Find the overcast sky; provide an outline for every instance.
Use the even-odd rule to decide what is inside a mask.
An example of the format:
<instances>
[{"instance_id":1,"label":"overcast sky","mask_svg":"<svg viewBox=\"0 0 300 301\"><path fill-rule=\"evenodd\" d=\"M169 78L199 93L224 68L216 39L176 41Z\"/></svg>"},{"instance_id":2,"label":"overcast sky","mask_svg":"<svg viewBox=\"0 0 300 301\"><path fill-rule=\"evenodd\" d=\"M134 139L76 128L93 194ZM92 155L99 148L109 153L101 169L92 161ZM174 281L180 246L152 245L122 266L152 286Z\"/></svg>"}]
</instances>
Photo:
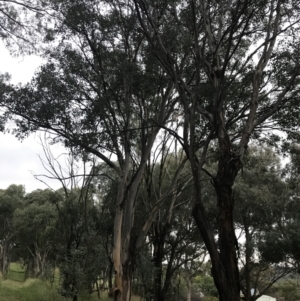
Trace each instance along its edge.
<instances>
[{"instance_id":1,"label":"overcast sky","mask_svg":"<svg viewBox=\"0 0 300 301\"><path fill-rule=\"evenodd\" d=\"M40 144L39 135L33 134L22 142L18 141L13 135L0 133L0 189L5 189L11 184L20 184L25 185L26 193L39 188L46 189L46 185L38 181L33 177L32 172L36 174L44 174L45 172L38 155L43 156L43 150ZM29 82L35 71L42 62L42 59L36 56L30 56L14 58L10 56L9 52L5 48L1 42L0 45L0 73L8 72L12 77L11 82L15 84ZM56 156L65 151L63 147L59 146L52 146L51 149ZM61 187L57 181L48 181L49 186L50 186L54 189Z\"/></svg>"}]
</instances>

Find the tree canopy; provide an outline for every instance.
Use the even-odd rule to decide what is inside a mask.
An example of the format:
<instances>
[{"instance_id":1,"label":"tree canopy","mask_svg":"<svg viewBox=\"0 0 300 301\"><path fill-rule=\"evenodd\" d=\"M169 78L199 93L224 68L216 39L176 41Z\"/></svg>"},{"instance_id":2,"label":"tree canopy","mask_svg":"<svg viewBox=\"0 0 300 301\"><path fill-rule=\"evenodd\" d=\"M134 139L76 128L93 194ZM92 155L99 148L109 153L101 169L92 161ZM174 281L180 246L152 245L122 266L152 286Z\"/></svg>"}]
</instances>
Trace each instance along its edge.
<instances>
[{"instance_id":1,"label":"tree canopy","mask_svg":"<svg viewBox=\"0 0 300 301\"><path fill-rule=\"evenodd\" d=\"M94 156L101 162L105 176L115 190L112 262L115 273L115 286L113 291L117 300L129 301L131 295L135 252L149 235L158 233L154 223L161 223L160 214L165 214L166 219L160 228L160 236L172 235L166 227L170 222L174 207L187 183L191 183L192 190L188 207L210 256L213 277L221 301L235 301L240 299L240 289L250 298L250 282L241 285L238 260L239 248L235 230L238 225L250 234L259 227L262 241L274 241L271 229L280 224L280 214L275 211L271 214L265 210L266 220L270 218L271 228L267 229L258 218L258 206L290 206L289 197L274 201L279 194L283 195L284 185L271 164L277 164L277 159L271 160L272 152L261 154L262 165L256 165L257 156L250 156L251 168L258 169L261 177L253 178L253 170L245 174L245 182L239 182L238 175L247 165L248 148L251 144L266 143L283 151L291 145L299 141L299 43L300 9L298 1L290 0L255 1L251 0L226 0L217 2L212 0L168 1L129 0L95 1L83 0L43 1L43 8L51 13L51 20L45 28L44 44L40 47L46 62L38 71L30 83L24 86L13 86L2 79L0 104L4 111L1 121L13 120L16 125L15 134L22 139L29 133L41 130L51 133L51 143L62 143L71 149L76 156L88 161ZM136 217L136 213L141 204L149 207L145 224ZM174 165L168 163L170 149L174 150ZM293 233L295 224L290 217L288 232ZM235 221L235 208L241 212ZM246 216L242 216L245 210L252 211ZM167 182L163 177L167 172L169 177ZM249 260L253 251L248 248ZM289 183L296 181L294 174ZM293 168L285 172L296 173ZM210 180L211 188L204 184ZM246 205L249 198L251 205Z\"/></svg>"}]
</instances>

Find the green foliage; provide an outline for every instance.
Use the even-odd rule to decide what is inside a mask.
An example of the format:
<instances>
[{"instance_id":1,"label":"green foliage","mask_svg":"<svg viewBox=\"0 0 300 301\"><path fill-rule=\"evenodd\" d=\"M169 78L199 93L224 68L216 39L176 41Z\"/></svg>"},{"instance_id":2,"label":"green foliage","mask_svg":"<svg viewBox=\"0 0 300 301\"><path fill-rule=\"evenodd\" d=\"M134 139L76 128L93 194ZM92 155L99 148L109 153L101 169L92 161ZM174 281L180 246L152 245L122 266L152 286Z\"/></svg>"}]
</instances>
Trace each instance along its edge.
<instances>
[{"instance_id":1,"label":"green foliage","mask_svg":"<svg viewBox=\"0 0 300 301\"><path fill-rule=\"evenodd\" d=\"M300 259L299 254L299 246L300 238L298 234L299 224L300 226L299 203L299 186L298 188L299 177L298 168L299 164L298 159L299 155L297 151L297 147L295 144L290 151L291 153L291 162L284 168L282 173L285 178L285 183L274 182L269 185L275 195L273 198L272 207L270 208L272 225L271 227L267 227L268 231L262 232L258 239L260 240L259 246L262 252L263 258L272 262L278 263L285 260L292 260L298 263Z\"/></svg>"},{"instance_id":2,"label":"green foliage","mask_svg":"<svg viewBox=\"0 0 300 301\"><path fill-rule=\"evenodd\" d=\"M204 296L202 300L205 301L216 301L219 299L217 297L213 296Z\"/></svg>"},{"instance_id":3,"label":"green foliage","mask_svg":"<svg viewBox=\"0 0 300 301\"><path fill-rule=\"evenodd\" d=\"M24 271L15 271L11 269L9 269L9 271L7 275L7 279L15 281L24 282L26 280L26 276Z\"/></svg>"},{"instance_id":4,"label":"green foliage","mask_svg":"<svg viewBox=\"0 0 300 301\"><path fill-rule=\"evenodd\" d=\"M24 200L25 188L21 185L11 185L5 190L1 190L0 193L0 267L2 275L4 276L7 274L12 252L14 246L13 235L13 219L15 211L19 206L22 206L22 201Z\"/></svg>"},{"instance_id":5,"label":"green foliage","mask_svg":"<svg viewBox=\"0 0 300 301\"><path fill-rule=\"evenodd\" d=\"M68 295L87 293L91 293L92 287L100 273L106 266L106 256L101 246L101 238L99 235L101 225L99 208L94 203L89 187L85 187L81 189L75 188L73 190L63 189L56 191L57 198L56 203L58 217L56 226L60 234L58 238L55 254L56 262L60 269L61 286L60 293Z\"/></svg>"},{"instance_id":6,"label":"green foliage","mask_svg":"<svg viewBox=\"0 0 300 301\"><path fill-rule=\"evenodd\" d=\"M294 280L293 278L284 280L274 285L272 292L277 298L280 297L284 298L284 300L289 301L296 301L300 300L300 292L299 279L297 274Z\"/></svg>"},{"instance_id":7,"label":"green foliage","mask_svg":"<svg viewBox=\"0 0 300 301\"><path fill-rule=\"evenodd\" d=\"M280 177L280 168L279 159L272 149L259 145L249 149L248 155L246 156L243 171L237 179L235 186L234 195L236 207L235 210L235 221L237 224L241 223L243 228L246 227L255 227L256 231L262 231L274 221L275 216L281 212L281 205L288 196L286 186Z\"/></svg>"},{"instance_id":8,"label":"green foliage","mask_svg":"<svg viewBox=\"0 0 300 301\"><path fill-rule=\"evenodd\" d=\"M14 234L14 240L17 242L18 246L15 251L16 255L24 261L29 266L33 260L34 262L33 267L31 271L29 271L32 276L38 276L45 279L51 275L51 269L48 263L51 259L55 258L54 251L58 235L56 225L58 217L55 206L51 201L54 193L49 190L36 190L26 195L23 206L16 209L13 220Z\"/></svg>"},{"instance_id":9,"label":"green foliage","mask_svg":"<svg viewBox=\"0 0 300 301\"><path fill-rule=\"evenodd\" d=\"M212 297L218 297L218 292L214 283L213 277L205 275L202 275L195 277L194 281L194 285L198 287L203 294L210 300L209 298Z\"/></svg>"},{"instance_id":10,"label":"green foliage","mask_svg":"<svg viewBox=\"0 0 300 301\"><path fill-rule=\"evenodd\" d=\"M25 301L38 300L45 301L64 300L64 298L60 297L55 288L48 285L44 282L37 280L30 279L23 283L16 282L11 280L5 280L0 279L0 296L1 300L14 301Z\"/></svg>"},{"instance_id":11,"label":"green foliage","mask_svg":"<svg viewBox=\"0 0 300 301\"><path fill-rule=\"evenodd\" d=\"M37 45L41 37L42 27L45 26L46 12L45 5L45 1L35 0L7 1L0 0L0 17L2 21L0 32L0 38L12 55L31 54L38 51Z\"/></svg>"}]
</instances>

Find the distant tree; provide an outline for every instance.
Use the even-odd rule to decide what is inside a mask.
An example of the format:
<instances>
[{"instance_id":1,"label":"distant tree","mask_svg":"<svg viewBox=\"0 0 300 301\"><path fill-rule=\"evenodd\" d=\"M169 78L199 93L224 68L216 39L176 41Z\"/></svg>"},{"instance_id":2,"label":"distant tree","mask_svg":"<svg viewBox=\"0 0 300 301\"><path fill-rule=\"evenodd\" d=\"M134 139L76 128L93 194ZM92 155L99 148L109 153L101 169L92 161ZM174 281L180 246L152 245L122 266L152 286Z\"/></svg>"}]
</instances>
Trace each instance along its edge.
<instances>
[{"instance_id":1,"label":"distant tree","mask_svg":"<svg viewBox=\"0 0 300 301\"><path fill-rule=\"evenodd\" d=\"M22 205L23 199L24 201L25 190L24 186L20 185L16 185L12 184L6 189L0 191L0 264L1 272L4 277L7 275L13 248L16 241L13 240L13 221L14 213L17 208Z\"/></svg>"},{"instance_id":2,"label":"distant tree","mask_svg":"<svg viewBox=\"0 0 300 301\"><path fill-rule=\"evenodd\" d=\"M204 275L197 276L194 281L196 287L200 289L200 290L204 295L206 297L218 297L218 292L217 290L212 276L208 274L204 273L202 274ZM206 299L205 299L203 300L208 300Z\"/></svg>"},{"instance_id":3,"label":"distant tree","mask_svg":"<svg viewBox=\"0 0 300 301\"><path fill-rule=\"evenodd\" d=\"M107 259L102 244L101 230L103 213L98 203L94 198L95 189L92 184L93 177L97 175L94 161L78 161L72 152L67 155L63 164L51 153L49 146L42 142L45 158L41 161L45 169L45 174L34 175L36 178L45 183L46 178L56 179L63 187L55 191L51 190L51 197L49 200L56 217L53 231L55 235L53 242L49 234L45 236L48 244L54 243L52 250L53 257L60 270L60 291L63 296L70 297L75 301L82 292L92 293L94 283L98 284L97 280L99 275L106 265L105 263ZM43 210L40 206L39 210Z\"/></svg>"},{"instance_id":4,"label":"distant tree","mask_svg":"<svg viewBox=\"0 0 300 301\"><path fill-rule=\"evenodd\" d=\"M44 190L38 189L26 195L22 207L17 208L14 213L13 220L14 233L13 237L18 243L18 253L19 255L27 266L28 275L32 272L31 276L38 277L44 279L48 279L54 271L54 260L50 260L56 257L52 254L57 250L58 238L58 230L56 227L58 215L52 202L54 197L53 192L48 189Z\"/></svg>"},{"instance_id":5,"label":"distant tree","mask_svg":"<svg viewBox=\"0 0 300 301\"><path fill-rule=\"evenodd\" d=\"M91 195L84 195L79 189L67 190L69 191L62 190L56 191L57 197L55 204L59 217L57 227L60 234L60 242L59 247L56 253L57 263L60 269L61 283L61 294L67 296L72 297L74 301L77 300L77 296L83 292L92 293L93 285L96 281L106 258L100 243L101 243L99 224L99 220L101 214L92 202ZM86 208L86 201L90 203Z\"/></svg>"},{"instance_id":6,"label":"distant tree","mask_svg":"<svg viewBox=\"0 0 300 301\"><path fill-rule=\"evenodd\" d=\"M283 281L282 281L274 286L272 291L272 295L277 299L282 298L284 298L284 300L294 301L299 300L300 296L300 289L299 284L298 275L292 275L292 277L289 277Z\"/></svg>"},{"instance_id":7,"label":"distant tree","mask_svg":"<svg viewBox=\"0 0 300 301\"><path fill-rule=\"evenodd\" d=\"M263 258L266 260L270 260L276 263L284 261L288 263L295 268L299 269L300 260L299 251L300 236L297 229L299 228L300 222L300 216L299 197L300 199L299 180L299 146L295 144L291 146L289 153L290 155L290 162L285 167L282 172L286 185L286 198L279 198L276 205L277 209L274 213L272 227L269 228L270 232L262 233L260 239L270 247L265 249L263 244L260 249L263 251ZM272 251L272 247L277 252Z\"/></svg>"},{"instance_id":8,"label":"distant tree","mask_svg":"<svg viewBox=\"0 0 300 301\"><path fill-rule=\"evenodd\" d=\"M290 264L289 259L282 255L283 249L281 243L283 235L277 226L279 221L286 218L286 205L289 201L290 196L290 192L287 184L281 176L282 170L280 163L280 159L272 148L260 145L250 147L248 153L245 158L243 173L238 176L234 188L234 199L236 203L234 211L234 222L240 233L239 254L240 265L242 268L240 273L241 281L241 290L246 300L255 300L262 295L269 291L271 286L280 279L295 270L295 266ZM253 295L253 289L257 291Z\"/></svg>"}]
</instances>

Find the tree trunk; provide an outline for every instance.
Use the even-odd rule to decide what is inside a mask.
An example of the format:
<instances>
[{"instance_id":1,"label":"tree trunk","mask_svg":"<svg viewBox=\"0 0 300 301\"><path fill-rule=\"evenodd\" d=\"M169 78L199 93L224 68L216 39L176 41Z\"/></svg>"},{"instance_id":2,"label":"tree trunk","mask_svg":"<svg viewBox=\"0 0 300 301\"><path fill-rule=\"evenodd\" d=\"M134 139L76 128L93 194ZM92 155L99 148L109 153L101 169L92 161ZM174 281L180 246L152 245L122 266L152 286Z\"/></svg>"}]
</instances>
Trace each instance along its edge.
<instances>
[{"instance_id":1,"label":"tree trunk","mask_svg":"<svg viewBox=\"0 0 300 301\"><path fill-rule=\"evenodd\" d=\"M124 177L127 178L127 173L123 172L125 173L121 176L120 176L118 185L117 204L115 219L114 224L114 240L113 255L113 259L115 275L115 285L113 289L109 294L114 294L115 301L123 301L123 274L121 258L122 236L122 226L124 211L123 204L125 185L125 181Z\"/></svg>"},{"instance_id":2,"label":"tree trunk","mask_svg":"<svg viewBox=\"0 0 300 301\"><path fill-rule=\"evenodd\" d=\"M34 259L32 256L29 260L29 261L26 268L25 275L25 280L29 278L34 275Z\"/></svg>"},{"instance_id":3,"label":"tree trunk","mask_svg":"<svg viewBox=\"0 0 300 301\"><path fill-rule=\"evenodd\" d=\"M123 264L123 301L127 301L131 299L132 281L132 266L130 261L127 261L126 264Z\"/></svg>"},{"instance_id":4,"label":"tree trunk","mask_svg":"<svg viewBox=\"0 0 300 301\"><path fill-rule=\"evenodd\" d=\"M220 300L225 301L231 300L233 301L240 300L240 288L239 273L237 255L238 244L235 232L233 220L234 199L232 193L232 187L240 167L240 163L239 158L235 158L233 154L226 150L219 158L218 171L217 176L214 180L214 183L217 196L218 208L219 210L217 219L218 225L220 262L224 274L222 278L220 279L222 283L219 292L220 296Z\"/></svg>"},{"instance_id":5,"label":"tree trunk","mask_svg":"<svg viewBox=\"0 0 300 301\"><path fill-rule=\"evenodd\" d=\"M154 250L153 254L154 270L154 300L157 301L164 301L164 298L162 290L162 264L164 253L164 248L163 250L166 233L165 229L166 228L162 226L160 222L157 222L157 223L154 228L154 233L155 231L153 244Z\"/></svg>"},{"instance_id":6,"label":"tree trunk","mask_svg":"<svg viewBox=\"0 0 300 301\"><path fill-rule=\"evenodd\" d=\"M218 219L219 240L220 258L220 262L223 269L225 278L224 279L220 279L222 283L221 285L222 289L219 289L220 299L222 301L226 301L230 300L235 301L240 299L240 294L239 273L236 253L237 241L233 224L232 207L232 201L231 188L227 187L220 187L220 189L218 192L218 202L220 207Z\"/></svg>"},{"instance_id":7,"label":"tree trunk","mask_svg":"<svg viewBox=\"0 0 300 301\"><path fill-rule=\"evenodd\" d=\"M126 263L122 262L121 265L121 269L122 273L117 276L117 273L115 276L115 287L110 293L110 294L114 294L114 299L117 301L128 301L131 299L132 279L132 266L129 260Z\"/></svg>"},{"instance_id":8,"label":"tree trunk","mask_svg":"<svg viewBox=\"0 0 300 301\"><path fill-rule=\"evenodd\" d=\"M187 294L186 299L187 301L191 301L191 288L192 286L191 279L189 276L187 279Z\"/></svg>"},{"instance_id":9,"label":"tree trunk","mask_svg":"<svg viewBox=\"0 0 300 301\"><path fill-rule=\"evenodd\" d=\"M120 200L117 210L115 219L114 240L113 258L115 273L115 286L111 292L114 296L116 301L129 301L131 296L132 274L132 260L130 250L131 236L131 232L133 220L132 217L130 221L124 221L124 216L126 216L126 206L130 206L131 204L127 198L125 206L123 203L124 194L121 193L119 200Z\"/></svg>"},{"instance_id":10,"label":"tree trunk","mask_svg":"<svg viewBox=\"0 0 300 301\"><path fill-rule=\"evenodd\" d=\"M145 151L142 155L141 162L128 190L128 183L129 163L130 153L125 151L125 158L122 173L119 175L117 201L117 206L114 227L114 239L113 258L115 273L115 287L111 293L114 293L115 299L117 301L129 301L131 297L132 275L132 268L133 258L131 252L131 233L134 222L135 203L141 182L143 178L147 160L150 154L151 149L158 131L156 129L149 138L148 143L145 147Z\"/></svg>"},{"instance_id":11,"label":"tree trunk","mask_svg":"<svg viewBox=\"0 0 300 301\"><path fill-rule=\"evenodd\" d=\"M246 288L244 293L245 299L245 301L250 301L251 299L251 285L250 281L251 277L250 273L251 273L250 265L252 253L251 240L251 236L248 225L245 222L245 236L246 240L245 245L246 248L245 253L245 276Z\"/></svg>"},{"instance_id":12,"label":"tree trunk","mask_svg":"<svg viewBox=\"0 0 300 301\"><path fill-rule=\"evenodd\" d=\"M8 256L9 252L8 249L8 245L5 241L1 246L0 252L1 260L1 272L3 277L6 278L8 273L9 265L9 260Z\"/></svg>"},{"instance_id":13,"label":"tree trunk","mask_svg":"<svg viewBox=\"0 0 300 301\"><path fill-rule=\"evenodd\" d=\"M108 276L108 290L111 291L113 287L113 263L110 259L109 261L109 265Z\"/></svg>"},{"instance_id":14,"label":"tree trunk","mask_svg":"<svg viewBox=\"0 0 300 301\"><path fill-rule=\"evenodd\" d=\"M234 201L232 195L232 187L239 168L239 160L226 153L219 157L218 173L214 180L214 186L217 194L218 210L218 219L217 217L219 241L217 246L209 219L201 199L201 188L199 178L195 177L194 188L194 192L195 206L193 210L193 215L210 255L212 266L212 273L219 295L219 301L240 301L240 288L238 264L236 251L238 246L233 223L233 213Z\"/></svg>"}]
</instances>

